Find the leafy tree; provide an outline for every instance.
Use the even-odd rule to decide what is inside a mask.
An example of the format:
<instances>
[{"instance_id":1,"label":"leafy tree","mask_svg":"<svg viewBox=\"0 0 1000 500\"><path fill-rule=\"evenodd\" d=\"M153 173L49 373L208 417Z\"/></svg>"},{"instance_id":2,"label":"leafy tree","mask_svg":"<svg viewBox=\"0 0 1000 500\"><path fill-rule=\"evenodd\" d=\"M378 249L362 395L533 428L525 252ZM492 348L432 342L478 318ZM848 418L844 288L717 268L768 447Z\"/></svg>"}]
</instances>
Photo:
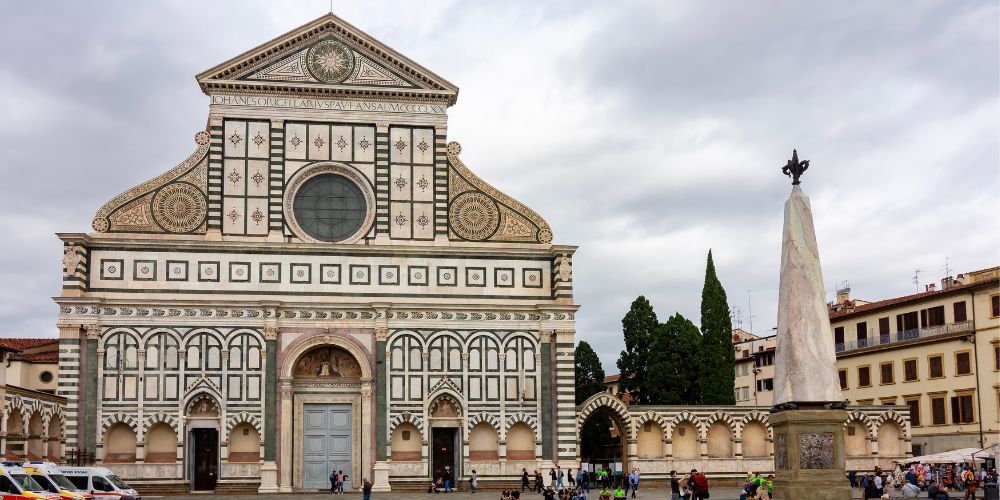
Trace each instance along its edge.
<instances>
[{"instance_id":1,"label":"leafy tree","mask_svg":"<svg viewBox=\"0 0 1000 500\"><path fill-rule=\"evenodd\" d=\"M576 405L580 404L593 395L599 393L606 391L605 374L599 358L587 341L580 341L575 350L575 377Z\"/></svg>"},{"instance_id":2,"label":"leafy tree","mask_svg":"<svg viewBox=\"0 0 1000 500\"><path fill-rule=\"evenodd\" d=\"M625 350L621 352L617 365L620 371L619 388L622 393L628 392L633 404L648 404L648 398L648 373L649 351L655 331L659 325L654 311L648 300L643 296L639 296L631 305L629 312L625 315L622 321Z\"/></svg>"},{"instance_id":3,"label":"leafy tree","mask_svg":"<svg viewBox=\"0 0 1000 500\"><path fill-rule=\"evenodd\" d=\"M709 405L735 405L734 386L735 378L734 361L735 355L732 343L732 324L725 290L717 277L711 250L708 254L706 271L701 304L701 344L698 362L699 366L700 404Z\"/></svg>"},{"instance_id":4,"label":"leafy tree","mask_svg":"<svg viewBox=\"0 0 1000 500\"><path fill-rule=\"evenodd\" d=\"M587 341L580 341L575 350L575 370L576 402L577 406L593 395L606 391L605 374L599 358ZM592 414L581 428L579 437L581 450L581 456L588 459L603 456L612 441L610 432L611 420L602 410Z\"/></svg>"},{"instance_id":5,"label":"leafy tree","mask_svg":"<svg viewBox=\"0 0 1000 500\"><path fill-rule=\"evenodd\" d=\"M650 350L649 369L649 404L678 405L695 405L699 403L698 368L698 357L701 340L701 336L696 326L677 312L657 328Z\"/></svg>"}]
</instances>

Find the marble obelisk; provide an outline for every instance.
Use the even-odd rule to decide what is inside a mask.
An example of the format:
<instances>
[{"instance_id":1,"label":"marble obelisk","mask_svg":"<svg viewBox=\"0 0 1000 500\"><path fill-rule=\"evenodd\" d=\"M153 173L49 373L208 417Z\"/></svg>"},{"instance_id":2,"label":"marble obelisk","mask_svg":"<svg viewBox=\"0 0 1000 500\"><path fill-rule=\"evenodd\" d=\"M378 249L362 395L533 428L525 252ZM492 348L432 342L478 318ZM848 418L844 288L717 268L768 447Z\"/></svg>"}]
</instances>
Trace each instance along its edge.
<instances>
[{"instance_id":1,"label":"marble obelisk","mask_svg":"<svg viewBox=\"0 0 1000 500\"><path fill-rule=\"evenodd\" d=\"M836 360L810 203L800 186L800 177L810 163L798 159L796 150L782 171L794 179L792 192L785 204L779 294L775 364L775 403L770 420L774 436L775 481L774 498L788 500L808 498L846 500L852 497L845 475L844 424L846 412L836 370Z\"/></svg>"}]
</instances>

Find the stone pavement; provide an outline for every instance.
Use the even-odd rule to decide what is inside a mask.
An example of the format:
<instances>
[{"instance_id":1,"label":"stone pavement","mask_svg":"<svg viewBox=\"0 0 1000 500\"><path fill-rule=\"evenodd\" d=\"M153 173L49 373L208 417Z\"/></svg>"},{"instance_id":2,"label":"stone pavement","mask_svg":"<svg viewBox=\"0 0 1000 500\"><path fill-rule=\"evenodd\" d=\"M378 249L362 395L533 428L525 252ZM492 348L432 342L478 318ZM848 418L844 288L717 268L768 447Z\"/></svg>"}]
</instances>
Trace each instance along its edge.
<instances>
[{"instance_id":1,"label":"stone pavement","mask_svg":"<svg viewBox=\"0 0 1000 500\"><path fill-rule=\"evenodd\" d=\"M448 494L431 494L412 492L372 493L372 500L498 500L500 496L500 491L492 490L483 490L476 494L465 492L456 492ZM273 498L275 500L362 500L362 495L358 492L348 492L343 495L333 495L326 493L261 494L211 494L212 500L265 500ZM738 500L740 491L736 488L712 488L711 493L712 500ZM640 490L640 494L637 498L641 500L669 500L669 493L663 489L648 490L644 491ZM163 497L153 496L143 496L143 500L161 498L165 500L205 500L206 494L190 494ZM541 500L541 495L526 494L522 497L526 500ZM853 498L860 498L858 490L853 489ZM588 499L597 499L597 495L588 495ZM898 496L891 496L892 499L903 498Z\"/></svg>"}]
</instances>

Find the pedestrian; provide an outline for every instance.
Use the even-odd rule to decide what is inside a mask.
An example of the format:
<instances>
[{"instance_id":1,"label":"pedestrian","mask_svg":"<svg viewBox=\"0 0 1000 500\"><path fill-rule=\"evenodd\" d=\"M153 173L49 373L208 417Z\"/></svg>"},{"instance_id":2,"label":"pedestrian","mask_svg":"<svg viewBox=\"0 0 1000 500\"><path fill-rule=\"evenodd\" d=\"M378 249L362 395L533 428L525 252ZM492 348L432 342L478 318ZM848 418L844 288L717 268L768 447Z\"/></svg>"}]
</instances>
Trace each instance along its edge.
<instances>
[{"instance_id":1,"label":"pedestrian","mask_svg":"<svg viewBox=\"0 0 1000 500\"><path fill-rule=\"evenodd\" d=\"M575 480L577 486L580 490L585 492L587 490L586 486L584 473L583 469L578 469Z\"/></svg>"},{"instance_id":2,"label":"pedestrian","mask_svg":"<svg viewBox=\"0 0 1000 500\"><path fill-rule=\"evenodd\" d=\"M977 488L977 479L972 471L969 467L966 466L962 476L966 483L965 490L964 500L975 499Z\"/></svg>"},{"instance_id":3,"label":"pedestrian","mask_svg":"<svg viewBox=\"0 0 1000 500\"><path fill-rule=\"evenodd\" d=\"M363 493L363 500L370 500L371 498L372 485L366 477L363 481L362 491Z\"/></svg>"},{"instance_id":4,"label":"pedestrian","mask_svg":"<svg viewBox=\"0 0 1000 500\"><path fill-rule=\"evenodd\" d=\"M631 498L636 498L636 494L638 489L639 478L639 474L637 469L633 468L628 477L628 481L632 491Z\"/></svg>"},{"instance_id":5,"label":"pedestrian","mask_svg":"<svg viewBox=\"0 0 1000 500\"><path fill-rule=\"evenodd\" d=\"M446 470L445 469L444 476L444 487L445 493L450 493L451 491L451 482L450 471Z\"/></svg>"},{"instance_id":6,"label":"pedestrian","mask_svg":"<svg viewBox=\"0 0 1000 500\"><path fill-rule=\"evenodd\" d=\"M528 474L526 470L526 468L522 468L521 487L521 491L523 492L527 489L529 489L529 481Z\"/></svg>"},{"instance_id":7,"label":"pedestrian","mask_svg":"<svg viewBox=\"0 0 1000 500\"><path fill-rule=\"evenodd\" d=\"M342 470L338 470L336 478L337 494L344 494L344 487L345 475Z\"/></svg>"},{"instance_id":8,"label":"pedestrian","mask_svg":"<svg viewBox=\"0 0 1000 500\"><path fill-rule=\"evenodd\" d=\"M557 466L557 484L556 486L557 490L562 490L564 487L564 476L565 476L564 472L561 468L561 466Z\"/></svg>"},{"instance_id":9,"label":"pedestrian","mask_svg":"<svg viewBox=\"0 0 1000 500\"><path fill-rule=\"evenodd\" d=\"M543 480L541 472L539 470L535 470L535 486L534 491L539 494L543 493Z\"/></svg>"},{"instance_id":10,"label":"pedestrian","mask_svg":"<svg viewBox=\"0 0 1000 500\"><path fill-rule=\"evenodd\" d=\"M477 492L477 488L478 482L477 473L475 469L473 469L470 477L469 484L471 493L474 494Z\"/></svg>"},{"instance_id":11,"label":"pedestrian","mask_svg":"<svg viewBox=\"0 0 1000 500\"><path fill-rule=\"evenodd\" d=\"M330 489L330 493L337 493L337 471L335 470L331 470L330 477L329 476L331 486Z\"/></svg>"},{"instance_id":12,"label":"pedestrian","mask_svg":"<svg viewBox=\"0 0 1000 500\"><path fill-rule=\"evenodd\" d=\"M677 477L676 470L670 470L670 489L671 495L670 500L681 500L680 482Z\"/></svg>"},{"instance_id":13,"label":"pedestrian","mask_svg":"<svg viewBox=\"0 0 1000 500\"><path fill-rule=\"evenodd\" d=\"M555 488L556 484L556 478L557 474L555 469L550 469L550 487Z\"/></svg>"},{"instance_id":14,"label":"pedestrian","mask_svg":"<svg viewBox=\"0 0 1000 500\"><path fill-rule=\"evenodd\" d=\"M571 468L567 470L567 474L568 480L571 487L571 489L575 489L577 485L576 478L576 477L573 473Z\"/></svg>"},{"instance_id":15,"label":"pedestrian","mask_svg":"<svg viewBox=\"0 0 1000 500\"><path fill-rule=\"evenodd\" d=\"M927 498L934 500L949 500L950 498L947 492L943 489L939 487L938 483L934 480L930 480L928 484L927 491L928 493Z\"/></svg>"}]
</instances>

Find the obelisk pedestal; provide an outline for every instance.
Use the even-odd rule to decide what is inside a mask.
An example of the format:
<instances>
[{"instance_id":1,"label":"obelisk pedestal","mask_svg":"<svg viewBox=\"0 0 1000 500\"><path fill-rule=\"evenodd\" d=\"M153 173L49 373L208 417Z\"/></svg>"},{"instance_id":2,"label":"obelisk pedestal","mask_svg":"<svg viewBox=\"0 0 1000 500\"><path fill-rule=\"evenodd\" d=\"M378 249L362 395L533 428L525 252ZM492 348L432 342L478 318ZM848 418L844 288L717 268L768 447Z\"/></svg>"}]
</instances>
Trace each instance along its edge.
<instances>
[{"instance_id":1,"label":"obelisk pedestal","mask_svg":"<svg viewBox=\"0 0 1000 500\"><path fill-rule=\"evenodd\" d=\"M797 152L793 152L793 157L783 169L786 174L793 177L792 193L785 204L775 362L775 405L769 418L773 434L775 470L774 498L784 500L851 500L851 493L845 472L844 422L847 416L836 370L836 360L810 203L799 186L799 177L808 167L809 161L798 161Z\"/></svg>"}]
</instances>

